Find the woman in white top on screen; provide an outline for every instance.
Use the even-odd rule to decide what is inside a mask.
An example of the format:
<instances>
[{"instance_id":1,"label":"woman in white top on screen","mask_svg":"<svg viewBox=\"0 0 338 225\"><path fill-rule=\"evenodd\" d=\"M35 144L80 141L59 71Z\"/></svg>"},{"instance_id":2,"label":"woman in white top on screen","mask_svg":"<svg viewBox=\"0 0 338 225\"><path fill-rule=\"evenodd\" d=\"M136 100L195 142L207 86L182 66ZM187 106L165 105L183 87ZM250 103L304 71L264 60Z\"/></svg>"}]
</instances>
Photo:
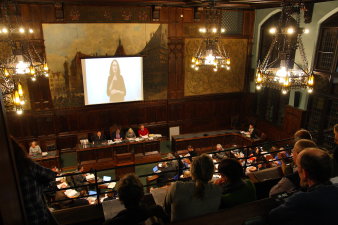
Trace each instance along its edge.
<instances>
[{"instance_id":1,"label":"woman in white top on screen","mask_svg":"<svg viewBox=\"0 0 338 225\"><path fill-rule=\"evenodd\" d=\"M124 98L126 94L126 90L124 80L120 72L120 68L118 62L115 60L113 60L111 64L108 78L107 87L107 95L109 98L111 103L112 102L120 102L124 101Z\"/></svg>"},{"instance_id":2,"label":"woman in white top on screen","mask_svg":"<svg viewBox=\"0 0 338 225\"><path fill-rule=\"evenodd\" d=\"M36 141L32 141L29 149L29 155L33 156L34 155L42 154L42 153L41 149L39 145L38 146Z\"/></svg>"},{"instance_id":3,"label":"woman in white top on screen","mask_svg":"<svg viewBox=\"0 0 338 225\"><path fill-rule=\"evenodd\" d=\"M208 155L204 154L203 155L195 157L192 162L191 169L192 181L188 182L177 182L173 183L169 189L166 197L164 206L166 211L171 217L172 222L205 214L219 210L221 199L221 195L222 191L220 187L212 183L209 183L213 175L214 169L214 165L212 159Z\"/></svg>"}]
</instances>

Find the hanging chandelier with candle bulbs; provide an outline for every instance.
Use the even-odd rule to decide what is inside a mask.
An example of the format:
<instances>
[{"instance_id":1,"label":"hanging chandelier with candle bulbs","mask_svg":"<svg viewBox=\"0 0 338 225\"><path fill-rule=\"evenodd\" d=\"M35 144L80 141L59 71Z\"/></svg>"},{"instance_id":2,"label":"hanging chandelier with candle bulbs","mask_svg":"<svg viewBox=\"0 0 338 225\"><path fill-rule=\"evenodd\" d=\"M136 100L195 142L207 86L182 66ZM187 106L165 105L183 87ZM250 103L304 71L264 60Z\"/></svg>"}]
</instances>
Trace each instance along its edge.
<instances>
[{"instance_id":1,"label":"hanging chandelier with candle bulbs","mask_svg":"<svg viewBox=\"0 0 338 225\"><path fill-rule=\"evenodd\" d=\"M0 45L2 53L0 57L0 85L4 103L6 110L13 110L22 115L25 102L25 98L22 85L22 81L28 77L34 82L38 76L49 77L49 69L45 59L36 49L36 42L34 42L34 30L26 23L20 22L18 7L16 3L12 1L5 0L1 2L0 25Z\"/></svg>"},{"instance_id":2,"label":"hanging chandelier with candle bulbs","mask_svg":"<svg viewBox=\"0 0 338 225\"><path fill-rule=\"evenodd\" d=\"M307 89L308 93L312 93L314 85L314 77L308 66L308 62L306 57L302 40L302 34L309 34L309 30L300 27L300 13L304 6L302 1L296 0L284 0L282 3L282 11L279 19L278 26L272 27L269 29L269 33L274 36L272 42L265 57L262 62L259 62L256 71L256 77L255 81L257 91L264 87L268 87L278 89L284 94L286 94L293 89ZM297 49L299 50L301 61L300 63L296 62L292 56Z\"/></svg>"},{"instance_id":3,"label":"hanging chandelier with candle bulbs","mask_svg":"<svg viewBox=\"0 0 338 225\"><path fill-rule=\"evenodd\" d=\"M220 69L230 70L230 58L229 54L224 47L220 42L220 36L226 32L225 28L221 26L221 21L222 11L212 8L208 9L205 9L205 15L206 23L199 28L199 33L203 36L203 40L191 60L191 68L197 71L202 66L207 66L213 68L213 71L216 72Z\"/></svg>"}]
</instances>

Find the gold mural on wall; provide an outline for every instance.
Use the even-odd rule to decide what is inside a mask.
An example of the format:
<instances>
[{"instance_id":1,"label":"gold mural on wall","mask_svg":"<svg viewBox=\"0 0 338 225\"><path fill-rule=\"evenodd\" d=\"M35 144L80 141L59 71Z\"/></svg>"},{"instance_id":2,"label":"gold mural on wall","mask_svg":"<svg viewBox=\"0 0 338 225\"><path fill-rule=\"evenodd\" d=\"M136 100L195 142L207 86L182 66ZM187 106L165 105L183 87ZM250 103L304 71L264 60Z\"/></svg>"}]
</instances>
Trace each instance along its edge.
<instances>
[{"instance_id":1,"label":"gold mural on wall","mask_svg":"<svg viewBox=\"0 0 338 225\"><path fill-rule=\"evenodd\" d=\"M62 108L83 106L84 104L81 59L90 56L98 56L102 57L114 55L120 42L126 55L139 55L143 56L143 64L144 68L143 73L144 99L148 100L167 99L167 91L168 71L167 66L168 62L167 31L168 29L166 24L152 24L130 23L126 24L118 23L79 23L63 24L42 24L45 42L47 61L51 71L49 81L51 94L55 108Z\"/></svg>"},{"instance_id":2,"label":"gold mural on wall","mask_svg":"<svg viewBox=\"0 0 338 225\"><path fill-rule=\"evenodd\" d=\"M231 70L229 71L223 69L216 72L213 71L212 67L205 66L201 66L197 72L191 66L191 59L203 40L200 38L187 38L185 41L185 57L184 61L185 81L185 96L189 96L209 94L239 92L243 91L244 86L246 62L247 50L247 39L220 39L220 44L223 45L230 55L231 59Z\"/></svg>"}]
</instances>

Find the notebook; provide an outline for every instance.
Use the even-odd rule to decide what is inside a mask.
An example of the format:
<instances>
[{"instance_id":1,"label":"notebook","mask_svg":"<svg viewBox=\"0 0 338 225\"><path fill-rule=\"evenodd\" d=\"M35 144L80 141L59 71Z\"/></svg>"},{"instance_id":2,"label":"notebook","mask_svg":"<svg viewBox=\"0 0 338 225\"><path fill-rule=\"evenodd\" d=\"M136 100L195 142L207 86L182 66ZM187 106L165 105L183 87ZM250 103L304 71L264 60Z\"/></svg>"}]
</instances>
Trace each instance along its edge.
<instances>
[{"instance_id":1,"label":"notebook","mask_svg":"<svg viewBox=\"0 0 338 225\"><path fill-rule=\"evenodd\" d=\"M111 181L111 177L109 176L103 176L103 180L104 182L108 182Z\"/></svg>"}]
</instances>

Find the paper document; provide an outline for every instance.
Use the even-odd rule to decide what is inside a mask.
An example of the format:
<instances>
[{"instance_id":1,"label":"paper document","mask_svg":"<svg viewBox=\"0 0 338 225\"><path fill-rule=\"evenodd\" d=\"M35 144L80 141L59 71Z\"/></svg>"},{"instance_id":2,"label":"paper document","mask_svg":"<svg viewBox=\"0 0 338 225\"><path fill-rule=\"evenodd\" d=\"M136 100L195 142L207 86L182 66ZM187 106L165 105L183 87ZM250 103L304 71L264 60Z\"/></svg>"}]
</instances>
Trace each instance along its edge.
<instances>
[{"instance_id":1,"label":"paper document","mask_svg":"<svg viewBox=\"0 0 338 225\"><path fill-rule=\"evenodd\" d=\"M108 188L111 189L112 189L116 186L116 182L112 182L108 184Z\"/></svg>"},{"instance_id":2,"label":"paper document","mask_svg":"<svg viewBox=\"0 0 338 225\"><path fill-rule=\"evenodd\" d=\"M167 191L169 186L164 186L166 187L157 188L153 188L155 189L150 190L150 192L152 195L156 204L162 206L164 206L164 202Z\"/></svg>"},{"instance_id":3,"label":"paper document","mask_svg":"<svg viewBox=\"0 0 338 225\"><path fill-rule=\"evenodd\" d=\"M94 174L90 174L86 176L86 180L89 181L87 180L91 180L95 179L95 175Z\"/></svg>"},{"instance_id":4,"label":"paper document","mask_svg":"<svg viewBox=\"0 0 338 225\"><path fill-rule=\"evenodd\" d=\"M108 220L114 217L121 211L125 209L124 205L117 199L112 199L114 200L104 201L103 200L102 204L105 220Z\"/></svg>"},{"instance_id":5,"label":"paper document","mask_svg":"<svg viewBox=\"0 0 338 225\"><path fill-rule=\"evenodd\" d=\"M65 195L70 198L74 197L78 197L79 196L79 192L77 192L77 191L73 189L69 189L65 191Z\"/></svg>"},{"instance_id":6,"label":"paper document","mask_svg":"<svg viewBox=\"0 0 338 225\"><path fill-rule=\"evenodd\" d=\"M57 184L58 189L60 189L68 187L68 184L65 182L62 183L58 185Z\"/></svg>"}]
</instances>

